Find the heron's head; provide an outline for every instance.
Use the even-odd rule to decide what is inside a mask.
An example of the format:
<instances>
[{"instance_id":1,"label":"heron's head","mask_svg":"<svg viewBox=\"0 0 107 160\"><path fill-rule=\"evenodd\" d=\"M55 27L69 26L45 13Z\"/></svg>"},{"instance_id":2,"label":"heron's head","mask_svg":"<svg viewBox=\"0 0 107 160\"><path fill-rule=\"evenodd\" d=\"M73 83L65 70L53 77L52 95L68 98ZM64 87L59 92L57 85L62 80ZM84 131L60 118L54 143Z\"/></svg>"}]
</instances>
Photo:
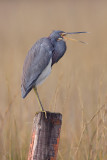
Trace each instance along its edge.
<instances>
[{"instance_id":1,"label":"heron's head","mask_svg":"<svg viewBox=\"0 0 107 160\"><path fill-rule=\"evenodd\" d=\"M66 40L67 39L71 40L75 41L73 40L77 41L79 40L77 40L73 39L65 37L67 36L65 35L74 34L87 33L89 32L67 32L61 31L57 30L59 31L54 31L50 34L49 38L53 41ZM78 41L83 43L85 42L80 41Z\"/></svg>"},{"instance_id":2,"label":"heron's head","mask_svg":"<svg viewBox=\"0 0 107 160\"><path fill-rule=\"evenodd\" d=\"M54 40L57 41L58 40L62 40L63 38L63 36L62 35L66 32L62 31L53 31L50 35L49 37Z\"/></svg>"}]
</instances>

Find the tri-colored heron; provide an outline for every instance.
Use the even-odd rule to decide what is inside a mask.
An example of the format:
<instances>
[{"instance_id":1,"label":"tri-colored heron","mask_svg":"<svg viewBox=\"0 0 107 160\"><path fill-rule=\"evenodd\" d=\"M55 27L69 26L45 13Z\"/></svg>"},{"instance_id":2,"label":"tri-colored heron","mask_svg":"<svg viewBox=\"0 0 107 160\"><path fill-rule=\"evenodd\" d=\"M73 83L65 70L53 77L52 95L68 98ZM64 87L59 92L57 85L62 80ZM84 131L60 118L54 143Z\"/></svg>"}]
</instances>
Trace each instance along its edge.
<instances>
[{"instance_id":1,"label":"tri-colored heron","mask_svg":"<svg viewBox=\"0 0 107 160\"><path fill-rule=\"evenodd\" d=\"M35 43L29 51L26 57L23 68L22 81L21 87L22 97L25 98L29 92L30 92L33 88L37 96L37 98L41 107L41 110L44 111L44 109L40 99L39 95L37 91L37 85L42 83L45 79L51 72L52 66L59 61L64 54L66 50L66 46L65 39L67 39L66 35L71 34L75 34L86 33L88 32L71 32L57 31L53 31L49 36L49 37L42 38ZM70 38L68 39L73 40L75 39L70 39ZM83 43L85 42L79 41Z\"/></svg>"}]
</instances>

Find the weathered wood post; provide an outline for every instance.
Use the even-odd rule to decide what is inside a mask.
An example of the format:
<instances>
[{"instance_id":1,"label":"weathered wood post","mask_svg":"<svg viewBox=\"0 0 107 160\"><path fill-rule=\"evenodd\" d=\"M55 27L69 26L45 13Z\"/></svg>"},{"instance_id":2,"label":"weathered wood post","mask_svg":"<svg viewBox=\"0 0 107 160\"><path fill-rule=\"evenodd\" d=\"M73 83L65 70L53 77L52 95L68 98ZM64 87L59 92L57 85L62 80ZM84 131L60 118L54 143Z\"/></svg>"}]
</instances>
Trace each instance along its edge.
<instances>
[{"instance_id":1,"label":"weathered wood post","mask_svg":"<svg viewBox=\"0 0 107 160\"><path fill-rule=\"evenodd\" d=\"M56 160L58 149L59 141L60 137L60 133L62 121L62 115L60 113L56 113L46 112L47 114L47 118L45 117L45 113L41 112L37 114L36 114L34 118L33 125L31 141L29 150L28 159L29 160Z\"/></svg>"}]
</instances>

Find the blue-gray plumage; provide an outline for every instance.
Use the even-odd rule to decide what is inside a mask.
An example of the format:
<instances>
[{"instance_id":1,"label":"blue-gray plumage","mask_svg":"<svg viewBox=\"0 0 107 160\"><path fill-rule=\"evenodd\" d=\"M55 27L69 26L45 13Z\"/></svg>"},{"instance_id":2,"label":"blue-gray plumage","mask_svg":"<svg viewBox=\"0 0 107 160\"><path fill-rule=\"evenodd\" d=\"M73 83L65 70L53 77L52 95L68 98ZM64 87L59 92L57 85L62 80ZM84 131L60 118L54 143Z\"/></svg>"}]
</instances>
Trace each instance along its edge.
<instances>
[{"instance_id":1,"label":"blue-gray plumage","mask_svg":"<svg viewBox=\"0 0 107 160\"><path fill-rule=\"evenodd\" d=\"M25 62L23 68L22 82L21 89L22 93L22 97L25 98L26 96L30 91L33 87L35 87L37 80L43 71L47 66L48 65L51 58L52 57L53 47L48 38L43 38L41 39L35 43L28 53L27 58L26 56Z\"/></svg>"},{"instance_id":2,"label":"blue-gray plumage","mask_svg":"<svg viewBox=\"0 0 107 160\"><path fill-rule=\"evenodd\" d=\"M21 87L22 97L25 98L29 92L39 84L50 74L52 65L58 62L59 60L64 54L66 50L66 44L64 40L64 36L65 36L68 34L72 34L87 33L85 32L70 32L72 33L61 31L53 31L50 35L49 37L43 38L42 38L35 43L29 51L27 56L26 57L23 68L22 81ZM38 93L36 93L37 95L38 97ZM40 99L39 100L40 102ZM43 108L42 109L43 111Z\"/></svg>"}]
</instances>

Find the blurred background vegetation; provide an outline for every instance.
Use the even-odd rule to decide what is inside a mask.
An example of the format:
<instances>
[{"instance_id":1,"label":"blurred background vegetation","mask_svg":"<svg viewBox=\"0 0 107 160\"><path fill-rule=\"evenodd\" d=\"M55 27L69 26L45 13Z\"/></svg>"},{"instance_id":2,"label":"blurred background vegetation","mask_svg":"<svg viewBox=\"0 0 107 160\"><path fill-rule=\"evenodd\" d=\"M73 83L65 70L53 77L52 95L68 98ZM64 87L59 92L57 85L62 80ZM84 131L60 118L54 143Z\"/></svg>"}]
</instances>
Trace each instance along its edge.
<instances>
[{"instance_id":1,"label":"blurred background vegetation","mask_svg":"<svg viewBox=\"0 0 107 160\"><path fill-rule=\"evenodd\" d=\"M0 1L0 160L23 160L27 159L33 118L36 112L40 110L34 93L32 90L24 101L21 97L21 90L20 92L22 70L25 57L28 51L35 42L41 37L47 36L54 30L61 30L69 32L78 31L87 31L91 33L89 34L73 35L72 37L89 43L86 45L76 42L67 41L67 51L64 57L54 66L51 74L47 79L38 89L42 102L46 110L54 112L61 112L63 115L63 120L60 143L58 155L58 160L107 160L107 110L106 106L107 100L107 37L106 39L107 31L107 1L93 0L88 1L84 0L60 0L48 1L50 0L43 1L32 0L28 1Z\"/></svg>"}]
</instances>

